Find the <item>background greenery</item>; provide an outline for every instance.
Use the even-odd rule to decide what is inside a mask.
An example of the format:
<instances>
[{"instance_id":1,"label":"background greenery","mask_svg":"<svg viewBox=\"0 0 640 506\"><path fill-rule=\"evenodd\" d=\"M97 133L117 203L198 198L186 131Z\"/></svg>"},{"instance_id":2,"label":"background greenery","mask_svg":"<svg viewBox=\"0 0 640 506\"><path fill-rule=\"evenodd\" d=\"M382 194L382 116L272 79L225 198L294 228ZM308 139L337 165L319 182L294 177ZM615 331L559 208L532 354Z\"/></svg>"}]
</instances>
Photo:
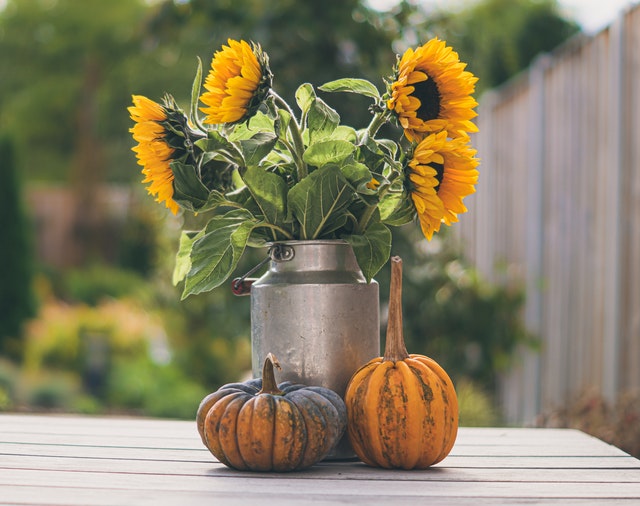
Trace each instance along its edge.
<instances>
[{"instance_id":1,"label":"background greenery","mask_svg":"<svg viewBox=\"0 0 640 506\"><path fill-rule=\"evenodd\" d=\"M579 29L574 23L561 17L553 0L481 0L455 12L436 11L405 0L385 14L369 9L362 0L329 0L321 2L242 0L139 1L135 0L8 0L0 15L0 129L12 139L0 142L0 265L2 269L0 297L17 305L0 303L0 410L51 409L86 412L128 412L191 419L202 395L226 382L242 378L249 370L249 303L224 288L180 302L180 289L169 285L180 222L146 196L136 198L124 224L114 224L97 204L107 182L141 189L141 175L133 157L127 110L134 92L157 100L168 90L185 107L198 56L206 64L228 37L258 41L270 56L276 90L289 100L300 83L320 84L341 77L364 77L382 87L399 53L436 35L448 41L480 79L479 92L500 84L527 66L538 52L550 50ZM411 352L428 354L441 362L459 386L463 424L495 424L498 414L492 400L496 375L509 366L514 348L532 342L520 323L521 290L488 285L465 261L463 253L444 233L428 245L415 226L394 231L394 253L403 257L406 277L404 299L407 344ZM53 266L30 256L35 241L20 189L43 183L70 187L74 201L74 237L83 253L72 266ZM357 95L339 94L324 98L357 128L369 122L368 102ZM378 275L383 308L388 294L388 270ZM246 256L238 272L246 271L261 259L259 252ZM105 255L105 236L115 245L115 254Z\"/></svg>"}]
</instances>

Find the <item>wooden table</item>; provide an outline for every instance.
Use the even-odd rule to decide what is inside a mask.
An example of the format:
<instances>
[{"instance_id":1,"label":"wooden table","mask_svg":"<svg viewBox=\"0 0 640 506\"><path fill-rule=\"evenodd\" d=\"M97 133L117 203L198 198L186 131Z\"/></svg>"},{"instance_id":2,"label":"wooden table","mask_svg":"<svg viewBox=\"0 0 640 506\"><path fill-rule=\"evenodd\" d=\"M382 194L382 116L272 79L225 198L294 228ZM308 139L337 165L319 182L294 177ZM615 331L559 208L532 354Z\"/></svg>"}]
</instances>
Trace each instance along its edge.
<instances>
[{"instance_id":1,"label":"wooden table","mask_svg":"<svg viewBox=\"0 0 640 506\"><path fill-rule=\"evenodd\" d=\"M370 468L359 462L321 463L306 471L286 474L250 473L233 471L216 462L200 442L194 422L121 418L1 414L0 419L0 504L103 505L265 505L292 506L341 504L360 505L499 505L503 504L640 505L640 461L601 441L572 429L461 428L454 450L443 462L426 471L393 471Z\"/></svg>"}]
</instances>

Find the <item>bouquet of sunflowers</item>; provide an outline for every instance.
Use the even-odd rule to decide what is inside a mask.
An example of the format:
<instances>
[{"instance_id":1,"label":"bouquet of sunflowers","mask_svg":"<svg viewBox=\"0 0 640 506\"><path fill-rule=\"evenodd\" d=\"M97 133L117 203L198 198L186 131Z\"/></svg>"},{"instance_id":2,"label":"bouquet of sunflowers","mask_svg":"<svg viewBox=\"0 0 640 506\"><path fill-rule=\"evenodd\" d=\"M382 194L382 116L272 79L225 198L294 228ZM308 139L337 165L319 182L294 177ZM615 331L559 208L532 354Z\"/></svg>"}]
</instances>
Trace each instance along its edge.
<instances>
[{"instance_id":1,"label":"bouquet of sunflowers","mask_svg":"<svg viewBox=\"0 0 640 506\"><path fill-rule=\"evenodd\" d=\"M175 214L180 210L211 216L202 230L182 232L173 279L176 284L184 281L183 297L215 289L230 277L247 247L261 247L281 241L328 239L341 239L350 243L365 277L370 280L389 259L391 247L390 226L400 226L417 218L427 240L440 229L441 223L452 224L465 209L463 198L474 192L478 177L476 151L471 147L469 134L478 129L472 122L477 104L472 95L477 80L445 42L435 38L414 50L409 48L399 59L383 96L369 80L346 78L327 83L317 88L324 92L352 92L371 98L372 120L362 131L341 123L339 114L317 95L312 84L302 84L295 93L298 114L274 91L268 56L258 44L231 40L214 54L205 82L200 63L193 83L190 110L185 114L169 94L160 103L136 94L129 110L134 125L130 130L137 144L133 149L144 174L148 192ZM379 128L388 121L400 125L398 139L378 138Z\"/></svg>"}]
</instances>

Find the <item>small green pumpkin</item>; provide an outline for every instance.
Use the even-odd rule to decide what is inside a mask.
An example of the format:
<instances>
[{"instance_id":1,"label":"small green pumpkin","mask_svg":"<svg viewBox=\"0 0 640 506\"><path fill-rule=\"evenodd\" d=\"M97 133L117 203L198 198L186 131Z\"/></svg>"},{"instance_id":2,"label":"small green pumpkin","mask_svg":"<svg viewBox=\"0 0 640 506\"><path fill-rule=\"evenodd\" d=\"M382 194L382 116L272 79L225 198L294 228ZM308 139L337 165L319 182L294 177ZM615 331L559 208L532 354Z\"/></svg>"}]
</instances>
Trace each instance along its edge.
<instances>
[{"instance_id":1,"label":"small green pumpkin","mask_svg":"<svg viewBox=\"0 0 640 506\"><path fill-rule=\"evenodd\" d=\"M280 368L276 358L270 353L264 363L263 378L225 385L202 400L197 413L197 428L204 444L218 460L229 467L241 470L282 472L304 469L318 462L327 456L337 443L345 431L347 417L345 404L338 394L324 387L308 386L286 382L277 385L274 376L274 366Z\"/></svg>"}]
</instances>

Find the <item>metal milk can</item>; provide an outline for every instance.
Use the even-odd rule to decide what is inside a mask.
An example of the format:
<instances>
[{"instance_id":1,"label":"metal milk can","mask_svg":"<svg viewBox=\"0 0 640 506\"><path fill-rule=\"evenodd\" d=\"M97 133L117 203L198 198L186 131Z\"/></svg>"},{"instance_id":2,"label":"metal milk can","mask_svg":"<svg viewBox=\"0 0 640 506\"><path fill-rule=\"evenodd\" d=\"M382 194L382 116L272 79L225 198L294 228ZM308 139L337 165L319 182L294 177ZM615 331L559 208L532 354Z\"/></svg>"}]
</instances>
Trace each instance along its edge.
<instances>
[{"instance_id":1,"label":"metal milk can","mask_svg":"<svg viewBox=\"0 0 640 506\"><path fill-rule=\"evenodd\" d=\"M270 250L270 269L250 286L251 303L252 370L254 377L260 377L264 361L269 351L277 357L283 368L277 375L278 382L288 380L293 382L330 388L343 397L349 380L356 370L370 360L380 355L379 306L378 283L374 280L367 284L351 247L345 240L315 240L311 241L293 241L274 244ZM345 459L355 457L345 436L329 458Z\"/></svg>"}]
</instances>

